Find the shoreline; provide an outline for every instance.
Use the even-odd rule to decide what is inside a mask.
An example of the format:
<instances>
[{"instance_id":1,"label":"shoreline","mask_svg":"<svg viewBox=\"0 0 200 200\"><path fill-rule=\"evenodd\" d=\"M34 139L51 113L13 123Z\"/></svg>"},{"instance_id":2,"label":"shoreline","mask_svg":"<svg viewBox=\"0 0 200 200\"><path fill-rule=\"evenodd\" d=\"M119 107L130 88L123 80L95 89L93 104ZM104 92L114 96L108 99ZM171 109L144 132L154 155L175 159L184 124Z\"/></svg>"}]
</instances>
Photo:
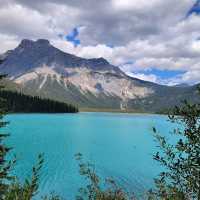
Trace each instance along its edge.
<instances>
[{"instance_id":1,"label":"shoreline","mask_svg":"<svg viewBox=\"0 0 200 200\"><path fill-rule=\"evenodd\" d=\"M154 112L149 112L134 110L128 110L114 109L110 109L104 108L106 109L102 108L103 109L99 108L79 108L79 111L82 112L92 112L90 113L95 112L93 113L97 112L102 113L100 112L104 113L102 112L111 113L128 113L132 114L130 113L135 114L158 114Z\"/></svg>"},{"instance_id":2,"label":"shoreline","mask_svg":"<svg viewBox=\"0 0 200 200\"><path fill-rule=\"evenodd\" d=\"M77 113L46 113L32 112L22 113L24 112L16 113L8 113L5 115L64 115L71 114L69 115L73 114L74 115L84 113L99 113L116 114L122 114L143 115L154 115L165 116L169 116L166 114L153 113L143 112L122 112L118 111L103 110L94 111L88 110L81 110Z\"/></svg>"}]
</instances>

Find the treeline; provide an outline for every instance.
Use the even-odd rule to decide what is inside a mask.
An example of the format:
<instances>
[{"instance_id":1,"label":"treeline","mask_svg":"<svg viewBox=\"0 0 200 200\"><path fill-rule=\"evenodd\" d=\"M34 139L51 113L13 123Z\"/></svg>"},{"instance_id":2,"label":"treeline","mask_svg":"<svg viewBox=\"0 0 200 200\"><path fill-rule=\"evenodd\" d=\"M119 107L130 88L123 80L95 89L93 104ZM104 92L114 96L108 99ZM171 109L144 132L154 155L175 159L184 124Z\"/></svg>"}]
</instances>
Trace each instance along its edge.
<instances>
[{"instance_id":1,"label":"treeline","mask_svg":"<svg viewBox=\"0 0 200 200\"><path fill-rule=\"evenodd\" d=\"M74 113L78 112L78 108L70 104L68 104L48 99L44 99L37 96L24 95L24 94L17 92L2 90L0 92L0 98L4 99L7 112L18 113Z\"/></svg>"}]
</instances>

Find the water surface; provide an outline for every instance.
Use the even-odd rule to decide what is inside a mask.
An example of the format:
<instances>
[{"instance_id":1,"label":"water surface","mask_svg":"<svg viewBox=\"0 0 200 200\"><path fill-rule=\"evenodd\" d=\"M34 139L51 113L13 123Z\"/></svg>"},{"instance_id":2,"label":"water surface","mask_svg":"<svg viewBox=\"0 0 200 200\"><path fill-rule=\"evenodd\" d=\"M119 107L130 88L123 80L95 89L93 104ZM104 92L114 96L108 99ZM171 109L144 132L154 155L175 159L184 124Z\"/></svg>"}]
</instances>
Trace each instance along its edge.
<instances>
[{"instance_id":1,"label":"water surface","mask_svg":"<svg viewBox=\"0 0 200 200\"><path fill-rule=\"evenodd\" d=\"M23 179L29 174L37 156L40 153L45 153L45 164L41 173L41 183L39 196L47 194L53 191L62 196L73 200L77 192L78 188L84 185L84 178L79 176L77 162L73 156L80 151L83 155L85 160L95 164L96 170L99 175L103 177L113 177L121 186L134 193L140 195L153 186L153 179L158 174L160 167L152 158L153 153L157 152L156 144L153 138L152 127L156 127L161 132L168 137L172 126L167 120L167 116L155 115L129 114L105 113L80 113L78 114L13 114L6 117L10 124L7 129L11 135L7 142L14 148L13 152L16 153L19 160L14 172Z\"/></svg>"}]
</instances>

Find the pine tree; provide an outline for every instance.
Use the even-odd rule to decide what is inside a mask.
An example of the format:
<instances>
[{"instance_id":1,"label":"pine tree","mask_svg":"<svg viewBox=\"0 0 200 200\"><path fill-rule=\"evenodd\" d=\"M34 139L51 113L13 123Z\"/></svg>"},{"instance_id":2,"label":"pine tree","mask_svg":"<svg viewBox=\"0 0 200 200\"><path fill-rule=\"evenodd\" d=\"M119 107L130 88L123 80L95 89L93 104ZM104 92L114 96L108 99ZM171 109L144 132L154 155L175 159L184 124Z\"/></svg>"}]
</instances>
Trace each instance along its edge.
<instances>
[{"instance_id":1,"label":"pine tree","mask_svg":"<svg viewBox=\"0 0 200 200\"><path fill-rule=\"evenodd\" d=\"M78 112L78 108L70 104L65 103L53 100L48 99L44 99L40 97L36 96L25 95L21 93L10 91L3 90L1 91L0 92L0 97L6 100L7 108L8 112L12 112L19 113L17 112L31 113L35 112L42 113L74 113Z\"/></svg>"}]
</instances>

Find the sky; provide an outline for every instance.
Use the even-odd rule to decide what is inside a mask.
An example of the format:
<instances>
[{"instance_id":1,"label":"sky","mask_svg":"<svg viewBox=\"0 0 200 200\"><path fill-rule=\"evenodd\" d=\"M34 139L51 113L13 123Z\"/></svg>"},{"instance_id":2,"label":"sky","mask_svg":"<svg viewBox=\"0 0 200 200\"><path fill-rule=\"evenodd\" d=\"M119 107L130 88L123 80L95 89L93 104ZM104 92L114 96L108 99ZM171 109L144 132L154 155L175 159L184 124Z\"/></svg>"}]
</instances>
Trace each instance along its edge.
<instances>
[{"instance_id":1,"label":"sky","mask_svg":"<svg viewBox=\"0 0 200 200\"><path fill-rule=\"evenodd\" d=\"M118 66L129 75L141 79L161 84L172 85L185 83L193 85L200 82L200 0L96 0L4 0L0 0L0 54L16 47L23 38L35 40L41 38L48 39L55 46L66 52L74 54L81 57L90 58L104 57L112 64Z\"/></svg>"}]
</instances>

